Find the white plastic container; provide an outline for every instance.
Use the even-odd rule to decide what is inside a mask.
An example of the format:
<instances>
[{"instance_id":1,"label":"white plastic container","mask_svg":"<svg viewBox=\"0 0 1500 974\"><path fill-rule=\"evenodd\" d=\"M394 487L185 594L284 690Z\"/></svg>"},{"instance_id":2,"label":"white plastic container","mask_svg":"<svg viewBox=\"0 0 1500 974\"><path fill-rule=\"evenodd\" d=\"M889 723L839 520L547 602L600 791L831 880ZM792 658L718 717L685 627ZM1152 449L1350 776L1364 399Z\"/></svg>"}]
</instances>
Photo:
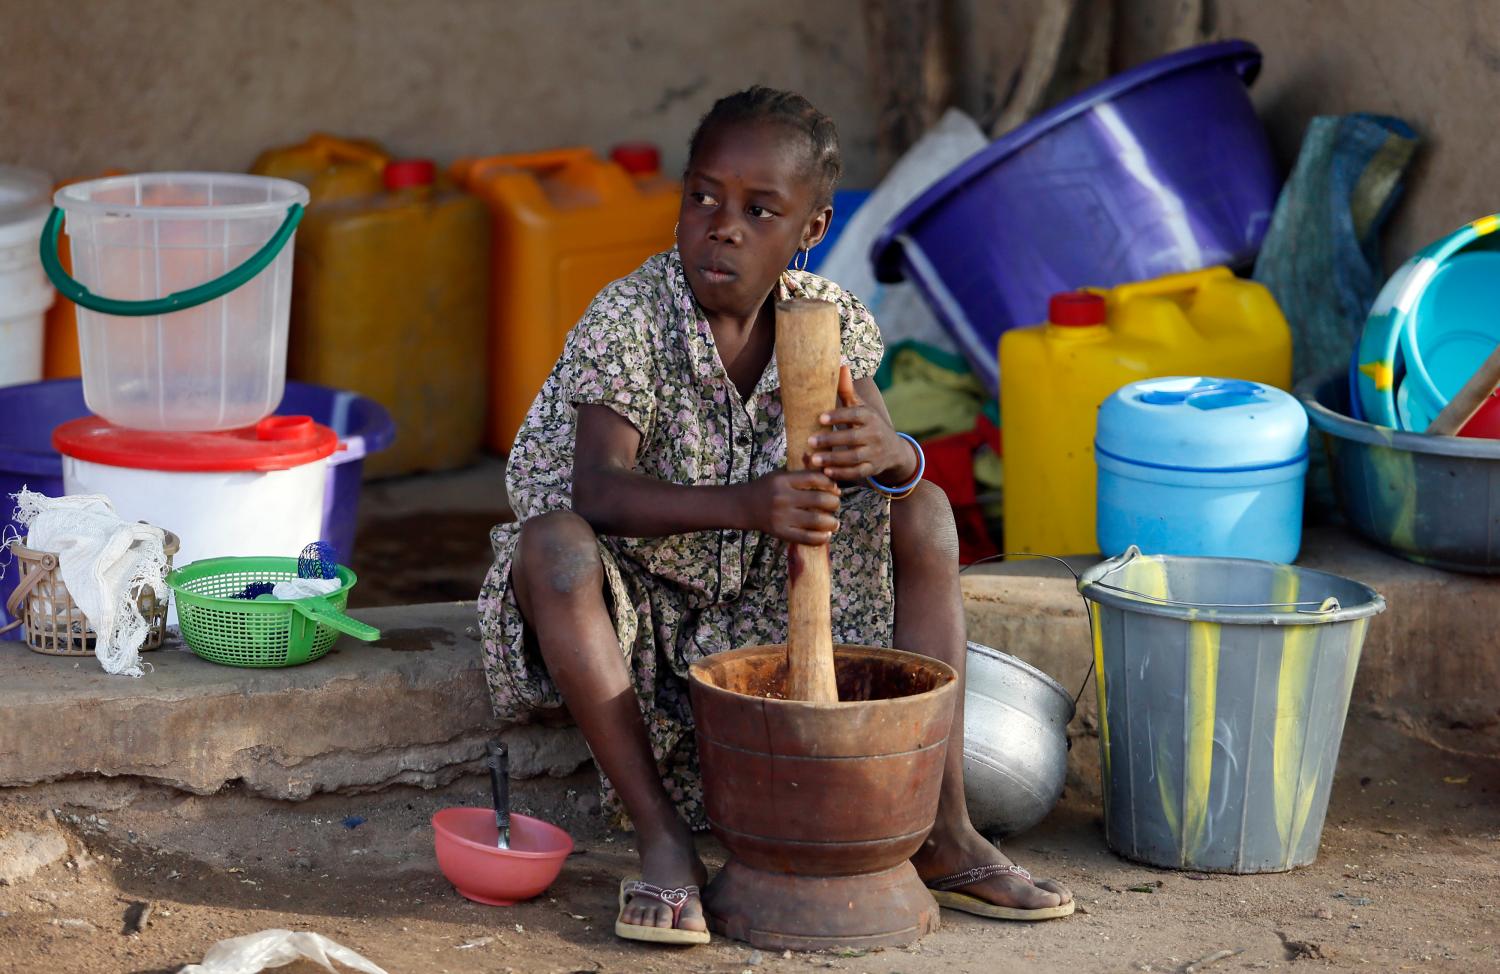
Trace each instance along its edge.
<instances>
[{"instance_id":1,"label":"white plastic container","mask_svg":"<svg viewBox=\"0 0 1500 974\"><path fill-rule=\"evenodd\" d=\"M65 214L76 280L68 280L59 267L47 267L62 293L76 301L85 399L91 409L117 425L143 430L217 431L249 426L275 411L284 391L294 229L308 198L307 189L291 181L239 174L154 172L74 183L57 191L53 200Z\"/></svg>"},{"instance_id":2,"label":"white plastic container","mask_svg":"<svg viewBox=\"0 0 1500 974\"><path fill-rule=\"evenodd\" d=\"M123 519L146 521L176 533L182 544L174 562L181 567L203 559L232 556L297 556L310 541L322 540L324 495L328 474L328 459L339 443L333 431L305 417L273 416L248 429L214 433L178 433L129 430L92 416L64 423L54 431L53 441L62 456L65 494L105 494Z\"/></svg>"},{"instance_id":3,"label":"white plastic container","mask_svg":"<svg viewBox=\"0 0 1500 974\"><path fill-rule=\"evenodd\" d=\"M44 272L38 254L38 243L47 217L49 182L45 174L23 169L0 167L0 386L39 381L43 374L44 318L56 295Z\"/></svg>"}]
</instances>

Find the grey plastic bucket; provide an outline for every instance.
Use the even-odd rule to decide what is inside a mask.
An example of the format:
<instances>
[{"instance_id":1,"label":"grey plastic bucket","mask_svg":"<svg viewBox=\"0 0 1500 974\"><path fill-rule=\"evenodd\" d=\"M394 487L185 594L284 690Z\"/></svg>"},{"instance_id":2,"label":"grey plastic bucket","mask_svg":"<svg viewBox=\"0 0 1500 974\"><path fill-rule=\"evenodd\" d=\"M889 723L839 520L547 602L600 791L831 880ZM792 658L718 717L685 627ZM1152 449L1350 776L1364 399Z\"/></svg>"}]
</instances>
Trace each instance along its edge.
<instances>
[{"instance_id":1,"label":"grey plastic bucket","mask_svg":"<svg viewBox=\"0 0 1500 974\"><path fill-rule=\"evenodd\" d=\"M1107 843L1129 859L1164 867L1230 873L1277 872L1312 863L1316 857L1354 678L1369 619L1386 607L1382 597L1365 585L1331 574L1263 561L1142 555L1135 547L1086 571L1079 581L1093 628Z\"/></svg>"},{"instance_id":2,"label":"grey plastic bucket","mask_svg":"<svg viewBox=\"0 0 1500 974\"><path fill-rule=\"evenodd\" d=\"M1335 492L1345 516L1365 537L1409 560L1439 568L1482 574L1500 574L1500 440L1431 436L1373 425L1350 417L1347 373L1341 369L1299 383L1296 391L1328 453Z\"/></svg>"}]
</instances>

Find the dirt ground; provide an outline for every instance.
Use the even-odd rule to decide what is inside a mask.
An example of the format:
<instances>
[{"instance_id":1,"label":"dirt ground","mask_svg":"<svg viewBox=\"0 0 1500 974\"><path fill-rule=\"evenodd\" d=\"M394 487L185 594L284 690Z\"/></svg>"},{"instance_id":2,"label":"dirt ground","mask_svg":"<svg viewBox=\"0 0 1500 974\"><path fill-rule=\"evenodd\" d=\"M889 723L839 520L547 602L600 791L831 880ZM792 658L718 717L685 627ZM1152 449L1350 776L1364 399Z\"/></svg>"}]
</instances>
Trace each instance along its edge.
<instances>
[{"instance_id":1,"label":"dirt ground","mask_svg":"<svg viewBox=\"0 0 1500 974\"><path fill-rule=\"evenodd\" d=\"M352 608L474 600L492 560L488 533L495 524L514 520L504 492L504 461L488 456L470 468L446 473L393 479L366 484L361 499L359 534L350 565L360 579L350 598Z\"/></svg>"},{"instance_id":2,"label":"dirt ground","mask_svg":"<svg viewBox=\"0 0 1500 974\"><path fill-rule=\"evenodd\" d=\"M1007 924L945 913L942 929L912 947L859 954L763 954L720 938L707 948L665 949L622 943L611 934L616 885L633 867L631 836L600 831L592 773L516 783L517 806L567 827L579 844L556 884L539 899L510 908L485 907L460 898L436 871L428 819L441 806L486 802L486 782L468 777L440 791L400 790L280 804L229 792L204 798L126 782L72 782L12 794L0 804L0 830L58 828L66 832L71 855L15 886L0 887L0 971L165 973L197 960L219 939L271 928L317 931L359 952L391 972L494 974L509 972L794 972L813 969L875 974L956 974L1021 971L1178 971L1221 950L1242 951L1207 967L1212 970L1500 971L1500 763L1407 742L1392 724L1374 724L1349 737L1387 743L1344 755L1318 862L1289 874L1234 877L1162 871L1124 861L1105 848L1098 804L1072 794L1042 826L1004 845L1020 862L1072 885L1082 907L1074 917L1038 925ZM150 920L141 932L125 933L125 916L149 902ZM703 848L712 868L722 861L722 850L706 836Z\"/></svg>"}]
</instances>

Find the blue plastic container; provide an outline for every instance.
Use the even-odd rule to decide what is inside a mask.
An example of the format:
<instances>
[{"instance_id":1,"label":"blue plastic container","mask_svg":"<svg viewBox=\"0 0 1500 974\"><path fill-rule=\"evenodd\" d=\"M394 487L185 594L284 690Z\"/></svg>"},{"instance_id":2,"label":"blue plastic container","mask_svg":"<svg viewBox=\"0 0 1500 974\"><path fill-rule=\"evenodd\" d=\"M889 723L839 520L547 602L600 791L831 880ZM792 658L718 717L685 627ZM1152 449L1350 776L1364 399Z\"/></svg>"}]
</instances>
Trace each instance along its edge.
<instances>
[{"instance_id":1,"label":"blue plastic container","mask_svg":"<svg viewBox=\"0 0 1500 974\"><path fill-rule=\"evenodd\" d=\"M1294 562L1300 549L1304 487L1308 462L1306 413L1296 399L1279 389L1253 382L1194 377L1172 377L1131 383L1112 395L1100 408L1095 449L1098 471L1098 541L1104 556L1115 557L1134 545L1153 554L1245 558L1282 563Z\"/></svg>"},{"instance_id":2,"label":"blue plastic container","mask_svg":"<svg viewBox=\"0 0 1500 974\"><path fill-rule=\"evenodd\" d=\"M1356 418L1399 429L1422 433L1500 342L1500 318L1494 314L1500 292L1500 217L1500 213L1475 220L1417 252L1390 277L1371 309L1353 358L1350 374Z\"/></svg>"},{"instance_id":3,"label":"blue plastic container","mask_svg":"<svg viewBox=\"0 0 1500 974\"><path fill-rule=\"evenodd\" d=\"M390 446L396 431L388 411L375 401L356 394L288 380L278 414L307 415L336 431L344 448L330 456L331 469L324 500L323 539L331 542L347 562L354 545L364 456ZM60 496L64 491L62 461L50 442L55 426L89 414L79 379L60 379L0 388L0 530L13 525L14 503L10 496L24 486L50 496ZM17 573L12 567L0 581L0 627L11 621L3 606L17 582ZM21 638L17 630L1 638Z\"/></svg>"},{"instance_id":4,"label":"blue plastic container","mask_svg":"<svg viewBox=\"0 0 1500 974\"><path fill-rule=\"evenodd\" d=\"M1086 286L1107 287L1220 264L1248 268L1268 228L1281 181L1270 146L1247 92L1262 63L1258 49L1243 41L1228 41L1178 52L1123 73L1079 95L1009 133L965 162L908 206L884 229L872 252L877 277L884 282L914 279L939 319L992 390L998 389L997 342L1003 330L1045 320L1049 295Z\"/></svg>"}]
</instances>

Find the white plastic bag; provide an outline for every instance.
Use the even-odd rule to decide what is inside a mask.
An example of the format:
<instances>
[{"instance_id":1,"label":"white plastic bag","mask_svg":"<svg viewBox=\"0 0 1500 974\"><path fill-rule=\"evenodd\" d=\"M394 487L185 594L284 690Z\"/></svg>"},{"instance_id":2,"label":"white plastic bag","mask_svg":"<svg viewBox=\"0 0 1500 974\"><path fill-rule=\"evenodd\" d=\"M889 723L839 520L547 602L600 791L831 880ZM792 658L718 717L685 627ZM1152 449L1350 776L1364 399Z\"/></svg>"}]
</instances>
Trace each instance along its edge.
<instances>
[{"instance_id":1,"label":"white plastic bag","mask_svg":"<svg viewBox=\"0 0 1500 974\"><path fill-rule=\"evenodd\" d=\"M269 929L257 933L220 941L208 950L201 964L188 965L180 969L179 974L253 974L271 968L281 967L305 959L318 964L334 974L338 974L333 961L365 974L388 974L384 970L359 954L317 933L279 929Z\"/></svg>"},{"instance_id":2,"label":"white plastic bag","mask_svg":"<svg viewBox=\"0 0 1500 974\"><path fill-rule=\"evenodd\" d=\"M315 598L330 594L341 588L343 583L338 579L300 578L283 580L274 584L272 594L275 599L290 601L307 598Z\"/></svg>"},{"instance_id":3,"label":"white plastic bag","mask_svg":"<svg viewBox=\"0 0 1500 974\"><path fill-rule=\"evenodd\" d=\"M956 344L945 334L913 283L881 284L875 278L869 251L882 230L903 208L989 142L975 121L958 109L949 109L934 127L924 134L897 162L868 199L856 210L817 272L835 282L865 303L878 323L887 347L910 338L957 353Z\"/></svg>"}]
</instances>

